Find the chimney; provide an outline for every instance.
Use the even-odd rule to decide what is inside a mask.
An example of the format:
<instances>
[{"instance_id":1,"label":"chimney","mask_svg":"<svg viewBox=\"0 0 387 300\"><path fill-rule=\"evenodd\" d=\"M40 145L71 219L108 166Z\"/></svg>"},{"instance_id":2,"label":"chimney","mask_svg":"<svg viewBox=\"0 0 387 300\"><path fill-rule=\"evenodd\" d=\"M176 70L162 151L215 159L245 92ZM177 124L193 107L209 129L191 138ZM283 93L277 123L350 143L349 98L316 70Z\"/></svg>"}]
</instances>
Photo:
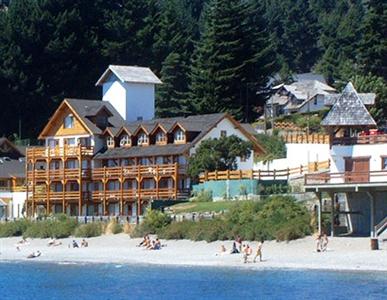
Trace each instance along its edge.
<instances>
[{"instance_id":1,"label":"chimney","mask_svg":"<svg viewBox=\"0 0 387 300\"><path fill-rule=\"evenodd\" d=\"M120 114L125 121L129 122L139 120L150 120L154 118L155 114L155 85L163 83L160 80L149 68L133 66L125 66L109 65L109 66L96 83L96 86L102 86L103 92L102 100L109 102Z\"/></svg>"}]
</instances>

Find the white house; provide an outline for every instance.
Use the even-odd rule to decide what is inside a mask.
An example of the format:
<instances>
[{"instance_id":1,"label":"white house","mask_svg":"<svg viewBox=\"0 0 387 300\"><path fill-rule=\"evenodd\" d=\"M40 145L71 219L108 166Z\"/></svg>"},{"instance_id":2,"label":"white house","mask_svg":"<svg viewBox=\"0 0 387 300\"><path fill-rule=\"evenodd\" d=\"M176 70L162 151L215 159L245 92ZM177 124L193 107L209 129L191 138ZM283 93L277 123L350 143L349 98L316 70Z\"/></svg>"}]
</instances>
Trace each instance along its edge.
<instances>
[{"instance_id":1,"label":"white house","mask_svg":"<svg viewBox=\"0 0 387 300\"><path fill-rule=\"evenodd\" d=\"M148 68L133 66L124 66L110 65L98 80L95 86L102 86L103 90L103 95L102 99L111 103L115 109L119 112L122 118L128 122L139 120L152 120L155 116L155 85L162 83L158 77Z\"/></svg>"}]
</instances>

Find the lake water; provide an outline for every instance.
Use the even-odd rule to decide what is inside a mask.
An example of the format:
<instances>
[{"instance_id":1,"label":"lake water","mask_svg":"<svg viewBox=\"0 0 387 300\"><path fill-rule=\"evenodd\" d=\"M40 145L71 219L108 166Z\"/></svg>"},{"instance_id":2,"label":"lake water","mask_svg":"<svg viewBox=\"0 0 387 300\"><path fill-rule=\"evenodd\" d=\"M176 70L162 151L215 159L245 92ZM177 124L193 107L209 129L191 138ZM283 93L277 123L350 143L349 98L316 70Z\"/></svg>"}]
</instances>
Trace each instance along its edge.
<instances>
[{"instance_id":1,"label":"lake water","mask_svg":"<svg viewBox=\"0 0 387 300\"><path fill-rule=\"evenodd\" d=\"M194 267L173 267L138 265L95 264L60 264L38 263L0 263L0 299L115 299L264 299L387 299L387 273L376 272L347 272L288 270L263 270L257 271L226 268Z\"/></svg>"}]
</instances>

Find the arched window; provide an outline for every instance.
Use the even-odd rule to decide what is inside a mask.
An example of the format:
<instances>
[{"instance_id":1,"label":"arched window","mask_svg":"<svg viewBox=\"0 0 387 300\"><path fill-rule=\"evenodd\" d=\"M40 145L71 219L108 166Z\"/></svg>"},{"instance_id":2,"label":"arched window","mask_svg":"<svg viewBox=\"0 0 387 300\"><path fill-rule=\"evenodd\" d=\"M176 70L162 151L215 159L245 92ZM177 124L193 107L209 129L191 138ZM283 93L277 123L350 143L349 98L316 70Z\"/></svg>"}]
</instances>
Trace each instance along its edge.
<instances>
[{"instance_id":1,"label":"arched window","mask_svg":"<svg viewBox=\"0 0 387 300\"><path fill-rule=\"evenodd\" d=\"M64 128L73 128L74 126L74 118L72 114L69 114L69 115L65 117L64 122Z\"/></svg>"},{"instance_id":2,"label":"arched window","mask_svg":"<svg viewBox=\"0 0 387 300\"><path fill-rule=\"evenodd\" d=\"M107 142L107 147L109 148L113 148L115 145L114 138L109 136L107 139L106 144Z\"/></svg>"},{"instance_id":3,"label":"arched window","mask_svg":"<svg viewBox=\"0 0 387 300\"><path fill-rule=\"evenodd\" d=\"M185 135L183 131L184 130L178 129L177 129L174 134L174 141L177 142L181 142L185 141Z\"/></svg>"},{"instance_id":4,"label":"arched window","mask_svg":"<svg viewBox=\"0 0 387 300\"><path fill-rule=\"evenodd\" d=\"M130 146L131 142L129 136L127 135L123 135L120 141L120 146Z\"/></svg>"},{"instance_id":5,"label":"arched window","mask_svg":"<svg viewBox=\"0 0 387 300\"><path fill-rule=\"evenodd\" d=\"M144 133L140 133L138 137L137 144L139 145L148 144L148 136Z\"/></svg>"},{"instance_id":6,"label":"arched window","mask_svg":"<svg viewBox=\"0 0 387 300\"><path fill-rule=\"evenodd\" d=\"M164 132L160 131L158 132L157 133L155 139L157 144L161 144L166 142L166 136Z\"/></svg>"}]
</instances>

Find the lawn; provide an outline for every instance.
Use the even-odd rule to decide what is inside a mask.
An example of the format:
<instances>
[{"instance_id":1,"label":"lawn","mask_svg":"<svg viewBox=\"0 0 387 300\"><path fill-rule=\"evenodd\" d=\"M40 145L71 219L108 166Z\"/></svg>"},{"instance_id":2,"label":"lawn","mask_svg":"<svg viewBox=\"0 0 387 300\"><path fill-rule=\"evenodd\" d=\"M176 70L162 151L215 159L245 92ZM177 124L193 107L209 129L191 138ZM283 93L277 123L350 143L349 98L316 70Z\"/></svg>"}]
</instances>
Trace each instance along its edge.
<instances>
[{"instance_id":1,"label":"lawn","mask_svg":"<svg viewBox=\"0 0 387 300\"><path fill-rule=\"evenodd\" d=\"M179 213L200 212L217 212L228 209L236 203L233 201L218 201L216 202L190 202L177 204L169 207L169 209L173 211L173 213Z\"/></svg>"}]
</instances>

